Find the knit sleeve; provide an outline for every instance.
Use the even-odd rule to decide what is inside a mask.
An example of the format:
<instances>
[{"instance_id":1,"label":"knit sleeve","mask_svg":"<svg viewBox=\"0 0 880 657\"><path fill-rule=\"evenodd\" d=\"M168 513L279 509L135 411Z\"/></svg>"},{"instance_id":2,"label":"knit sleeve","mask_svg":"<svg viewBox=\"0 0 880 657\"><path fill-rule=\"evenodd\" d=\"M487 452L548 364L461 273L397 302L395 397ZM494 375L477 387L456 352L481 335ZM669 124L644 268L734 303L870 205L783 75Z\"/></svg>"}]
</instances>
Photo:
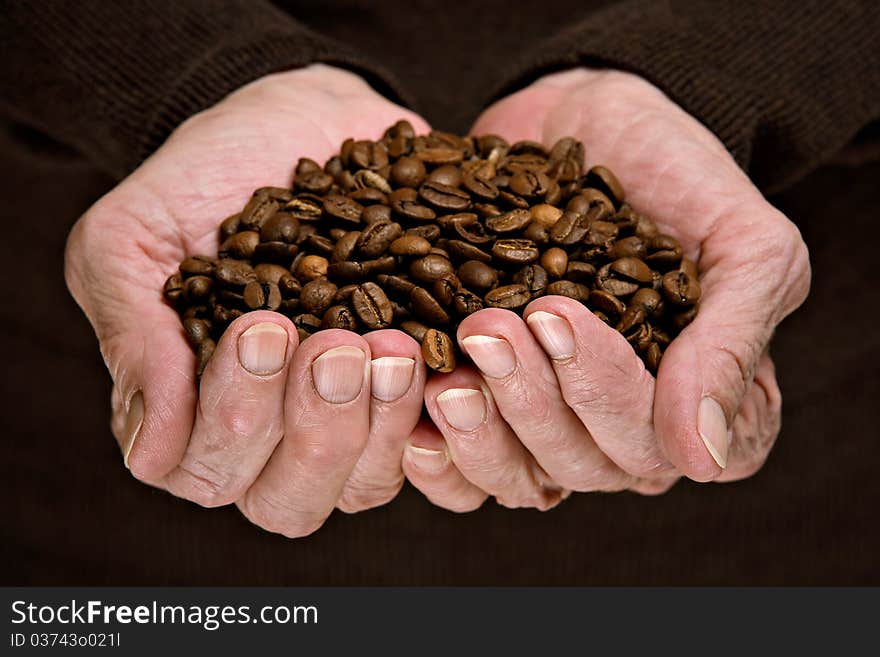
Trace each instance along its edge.
<instances>
[{"instance_id":1,"label":"knit sleeve","mask_svg":"<svg viewBox=\"0 0 880 657\"><path fill-rule=\"evenodd\" d=\"M874 0L804 0L792 1L740 0L731 3L712 0L627 0L604 8L547 40L512 66L498 95L509 92L549 72L580 65L617 68L633 72L649 80L713 131L750 175L764 190L782 188L832 156L860 131L880 117L880 4Z\"/></svg>"},{"instance_id":2,"label":"knit sleeve","mask_svg":"<svg viewBox=\"0 0 880 657\"><path fill-rule=\"evenodd\" d=\"M182 120L215 103L235 89L263 75L316 62L335 64L354 70L385 95L400 101L395 83L387 73L344 45L315 33L263 0L128 0L124 2L82 2L78 0L54 0L47 2L12 0L0 12L0 43L4 44L4 59L0 67L0 110L15 120L23 122L78 150L104 170L120 178L135 167L160 144Z\"/></svg>"}]
</instances>

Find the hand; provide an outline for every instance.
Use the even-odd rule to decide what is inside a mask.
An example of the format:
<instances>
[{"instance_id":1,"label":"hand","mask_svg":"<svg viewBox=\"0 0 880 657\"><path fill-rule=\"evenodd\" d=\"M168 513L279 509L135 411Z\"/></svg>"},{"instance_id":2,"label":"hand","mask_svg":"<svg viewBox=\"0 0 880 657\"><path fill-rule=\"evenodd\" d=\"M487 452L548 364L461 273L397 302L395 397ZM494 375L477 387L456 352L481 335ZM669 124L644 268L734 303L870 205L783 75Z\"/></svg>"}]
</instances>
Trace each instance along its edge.
<instances>
[{"instance_id":1,"label":"hand","mask_svg":"<svg viewBox=\"0 0 880 657\"><path fill-rule=\"evenodd\" d=\"M551 507L569 491L632 490L652 495L667 490L682 475L698 481L731 481L752 475L762 466L779 432L781 399L767 345L776 325L805 300L811 277L807 250L796 227L764 199L720 143L707 129L647 82L629 73L578 69L546 77L489 108L472 128L475 135L496 133L511 141L526 139L551 144L562 136L575 136L585 143L587 165L606 164L617 174L633 207L656 221L661 231L678 237L687 256L699 263L703 296L696 319L669 345L655 381L623 337L578 303L563 297L538 298L525 309L526 323L507 311L488 309L470 316L459 328L458 341L480 370L465 368L428 382L425 402L438 430L421 424L412 442L451 457L431 470L405 459L406 474L431 500L453 509L474 508L488 493L507 506Z\"/></svg>"},{"instance_id":2,"label":"hand","mask_svg":"<svg viewBox=\"0 0 880 657\"><path fill-rule=\"evenodd\" d=\"M134 477L207 507L235 503L253 523L288 536L304 536L318 528L335 507L355 512L393 499L402 484L401 459L405 443L420 415L425 375L418 345L402 332L381 330L365 336L337 330L324 331L299 346L296 329L284 315L264 311L248 313L232 323L218 344L198 386L195 376L195 358L185 340L177 314L160 298L164 281L186 255L216 253L219 221L241 208L257 186L289 186L296 158L307 155L323 163L349 135L378 138L385 127L404 117L420 132L428 130L423 120L381 97L356 75L323 65L263 77L182 124L153 156L95 205L75 224L66 249L66 278L69 289L92 323L113 382L112 428Z\"/></svg>"}]
</instances>

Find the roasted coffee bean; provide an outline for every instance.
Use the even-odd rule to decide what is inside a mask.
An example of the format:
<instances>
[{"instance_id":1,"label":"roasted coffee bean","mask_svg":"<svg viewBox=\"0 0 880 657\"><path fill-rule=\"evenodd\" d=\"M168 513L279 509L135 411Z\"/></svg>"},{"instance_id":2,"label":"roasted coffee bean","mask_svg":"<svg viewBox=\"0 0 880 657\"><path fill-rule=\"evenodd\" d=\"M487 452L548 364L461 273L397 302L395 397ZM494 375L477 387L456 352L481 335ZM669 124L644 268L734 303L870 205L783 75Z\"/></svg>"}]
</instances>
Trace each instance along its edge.
<instances>
[{"instance_id":1,"label":"roasted coffee bean","mask_svg":"<svg viewBox=\"0 0 880 657\"><path fill-rule=\"evenodd\" d=\"M423 358L427 366L436 371L443 373L447 373L453 371L456 365L455 354L455 347L453 341L446 333L437 330L433 328L429 328L424 335L421 344L421 349Z\"/></svg>"},{"instance_id":2,"label":"roasted coffee bean","mask_svg":"<svg viewBox=\"0 0 880 657\"><path fill-rule=\"evenodd\" d=\"M367 225L380 222L392 222L392 210L389 205L381 204L375 204L364 208L361 218L363 223Z\"/></svg>"},{"instance_id":3,"label":"roasted coffee bean","mask_svg":"<svg viewBox=\"0 0 880 657\"><path fill-rule=\"evenodd\" d=\"M487 306L512 310L518 309L526 305L530 299L529 289L524 284L512 284L493 289L485 295L484 300Z\"/></svg>"},{"instance_id":4,"label":"roasted coffee bean","mask_svg":"<svg viewBox=\"0 0 880 657\"><path fill-rule=\"evenodd\" d=\"M449 321L449 315L436 299L424 288L420 287L414 287L410 293L409 298L411 308L416 315L430 324L437 325L446 325Z\"/></svg>"},{"instance_id":5,"label":"roasted coffee bean","mask_svg":"<svg viewBox=\"0 0 880 657\"><path fill-rule=\"evenodd\" d=\"M179 271L184 277L200 275L203 276L212 276L216 263L216 258L212 258L207 256L197 256L189 257L182 261L179 267Z\"/></svg>"},{"instance_id":6,"label":"roasted coffee bean","mask_svg":"<svg viewBox=\"0 0 880 657\"><path fill-rule=\"evenodd\" d=\"M590 263L579 261L569 261L565 273L565 277L575 282L584 283L588 283L594 279L596 272L595 267Z\"/></svg>"},{"instance_id":7,"label":"roasted coffee bean","mask_svg":"<svg viewBox=\"0 0 880 657\"><path fill-rule=\"evenodd\" d=\"M416 320L407 320L400 323L401 330L421 344L425 334L428 330L428 326Z\"/></svg>"},{"instance_id":8,"label":"roasted coffee bean","mask_svg":"<svg viewBox=\"0 0 880 657\"><path fill-rule=\"evenodd\" d=\"M616 176L607 168L603 166L594 166L588 172L585 179L585 186L595 188L602 192L618 206L624 201L625 197L624 190Z\"/></svg>"},{"instance_id":9,"label":"roasted coffee bean","mask_svg":"<svg viewBox=\"0 0 880 657\"><path fill-rule=\"evenodd\" d=\"M303 287L299 297L300 303L300 308L305 312L320 316L334 303L336 294L338 290L337 286L324 277L307 282Z\"/></svg>"},{"instance_id":10,"label":"roasted coffee bean","mask_svg":"<svg viewBox=\"0 0 880 657\"><path fill-rule=\"evenodd\" d=\"M449 274L435 281L432 286L433 297L442 305L448 307L452 302L453 295L458 291L461 286L459 279L453 274Z\"/></svg>"},{"instance_id":11,"label":"roasted coffee bean","mask_svg":"<svg viewBox=\"0 0 880 657\"><path fill-rule=\"evenodd\" d=\"M388 249L393 241L397 239L402 233L402 229L399 223L393 223L377 222L364 228L359 237L357 246L360 254L368 258L375 258L385 253Z\"/></svg>"},{"instance_id":12,"label":"roasted coffee bean","mask_svg":"<svg viewBox=\"0 0 880 657\"><path fill-rule=\"evenodd\" d=\"M256 274L250 264L241 260L227 259L220 259L216 265L214 273L215 280L221 284L233 288L242 288L249 283L256 280Z\"/></svg>"},{"instance_id":13,"label":"roasted coffee bean","mask_svg":"<svg viewBox=\"0 0 880 657\"><path fill-rule=\"evenodd\" d=\"M486 306L508 308L520 314L529 301L547 293L566 296L585 304L595 316L624 335L650 371L656 372L663 352L697 312L700 291L697 265L683 256L679 241L660 232L653 221L627 204L618 179L606 167L596 166L583 175L584 147L576 138L562 138L550 147L526 140L509 145L499 136L463 137L438 130L418 137L409 123L401 121L387 129L379 141L348 139L324 165L304 157L297 162L291 188L265 186L254 191L242 212L227 217L220 226L219 256L190 256L166 282L162 294L179 314L193 350L210 349L233 320L250 310L273 309L291 318L302 340L323 327L363 332L384 327L401 327L425 346L428 331L455 330L462 319ZM451 367L456 345L445 332L431 342L436 367ZM449 349L441 354L439 344L445 340Z\"/></svg>"},{"instance_id":14,"label":"roasted coffee bean","mask_svg":"<svg viewBox=\"0 0 880 657\"><path fill-rule=\"evenodd\" d=\"M479 296L465 289L460 289L455 292L452 301L453 311L459 317L465 317L478 311L483 309L484 306L483 301Z\"/></svg>"},{"instance_id":15,"label":"roasted coffee bean","mask_svg":"<svg viewBox=\"0 0 880 657\"><path fill-rule=\"evenodd\" d=\"M201 377L216 348L216 343L210 337L201 341L196 348L197 364L197 369L196 373L197 377Z\"/></svg>"},{"instance_id":16,"label":"roasted coffee bean","mask_svg":"<svg viewBox=\"0 0 880 657\"><path fill-rule=\"evenodd\" d=\"M197 348L202 341L210 338L211 331L209 322L203 319L190 318L183 321L184 329L188 340L193 348Z\"/></svg>"},{"instance_id":17,"label":"roasted coffee bean","mask_svg":"<svg viewBox=\"0 0 880 657\"><path fill-rule=\"evenodd\" d=\"M236 213L224 219L220 226L220 237L221 241L235 234L239 230L241 213Z\"/></svg>"},{"instance_id":18,"label":"roasted coffee bean","mask_svg":"<svg viewBox=\"0 0 880 657\"><path fill-rule=\"evenodd\" d=\"M241 230L259 230L263 223L270 217L275 214L281 205L279 201L272 198L266 193L257 190L253 195L241 213L239 226Z\"/></svg>"},{"instance_id":19,"label":"roasted coffee bean","mask_svg":"<svg viewBox=\"0 0 880 657\"><path fill-rule=\"evenodd\" d=\"M210 277L204 276L193 276L186 279L183 284L185 298L193 304L197 304L207 299L212 291L213 287L213 281Z\"/></svg>"},{"instance_id":20,"label":"roasted coffee bean","mask_svg":"<svg viewBox=\"0 0 880 657\"><path fill-rule=\"evenodd\" d=\"M280 241L290 243L295 243L299 230L299 221L291 214L284 212L277 212L262 224L259 235L261 241L265 242L272 241Z\"/></svg>"},{"instance_id":21,"label":"roasted coffee bean","mask_svg":"<svg viewBox=\"0 0 880 657\"><path fill-rule=\"evenodd\" d=\"M248 230L236 234L228 238L219 246L218 253L219 257L224 258L231 258L245 260L250 259L254 254L255 249L260 240L260 235L257 231Z\"/></svg>"},{"instance_id":22,"label":"roasted coffee bean","mask_svg":"<svg viewBox=\"0 0 880 657\"><path fill-rule=\"evenodd\" d=\"M323 205L323 209L326 215L331 219L347 225L357 225L360 221L363 210L363 206L356 202L344 196L338 195L330 195L325 198Z\"/></svg>"},{"instance_id":23,"label":"roasted coffee bean","mask_svg":"<svg viewBox=\"0 0 880 657\"><path fill-rule=\"evenodd\" d=\"M513 275L512 279L514 283L524 285L527 289L531 297L536 297L544 294L549 283L549 278L545 269L537 264L530 264L520 269Z\"/></svg>"},{"instance_id":24,"label":"roasted coffee bean","mask_svg":"<svg viewBox=\"0 0 880 657\"><path fill-rule=\"evenodd\" d=\"M509 212L493 217L486 219L485 224L488 229L494 232L504 234L522 231L532 220L532 216L529 210L523 209L514 209Z\"/></svg>"},{"instance_id":25,"label":"roasted coffee bean","mask_svg":"<svg viewBox=\"0 0 880 657\"><path fill-rule=\"evenodd\" d=\"M419 198L429 205L437 209L448 212L461 212L470 208L471 204L470 197L468 193L457 188L441 183L428 180L419 189Z\"/></svg>"},{"instance_id":26,"label":"roasted coffee bean","mask_svg":"<svg viewBox=\"0 0 880 657\"><path fill-rule=\"evenodd\" d=\"M663 276L662 283L662 290L665 297L668 301L678 306L692 306L699 300L701 293L700 285L696 279L692 278L683 270L669 271Z\"/></svg>"},{"instance_id":27,"label":"roasted coffee bean","mask_svg":"<svg viewBox=\"0 0 880 657\"><path fill-rule=\"evenodd\" d=\"M438 255L432 254L412 261L409 267L409 273L412 278L422 283L431 283L445 276L454 272L454 268L448 259Z\"/></svg>"},{"instance_id":28,"label":"roasted coffee bean","mask_svg":"<svg viewBox=\"0 0 880 657\"><path fill-rule=\"evenodd\" d=\"M652 266L669 268L678 266L682 257L682 249L680 244L677 239L669 235L657 234L648 241L648 254L645 258L645 261Z\"/></svg>"},{"instance_id":29,"label":"roasted coffee bean","mask_svg":"<svg viewBox=\"0 0 880 657\"><path fill-rule=\"evenodd\" d=\"M302 281L310 281L327 276L329 263L326 257L314 255L307 255L299 260L293 273Z\"/></svg>"},{"instance_id":30,"label":"roasted coffee bean","mask_svg":"<svg viewBox=\"0 0 880 657\"><path fill-rule=\"evenodd\" d=\"M254 271L259 282L264 283L273 283L277 286L282 277L290 275L290 272L284 267L280 265L268 263L261 263L254 266Z\"/></svg>"},{"instance_id":31,"label":"roasted coffee bean","mask_svg":"<svg viewBox=\"0 0 880 657\"><path fill-rule=\"evenodd\" d=\"M429 254L432 247L430 242L423 237L413 234L407 234L394 240L388 247L389 253L396 256L405 256L414 257L425 256Z\"/></svg>"},{"instance_id":32,"label":"roasted coffee bean","mask_svg":"<svg viewBox=\"0 0 880 657\"><path fill-rule=\"evenodd\" d=\"M393 310L390 302L384 291L377 284L370 282L366 282L353 291L351 299L352 308L360 323L370 330L386 328L391 324L393 317Z\"/></svg>"},{"instance_id":33,"label":"roasted coffee bean","mask_svg":"<svg viewBox=\"0 0 880 657\"><path fill-rule=\"evenodd\" d=\"M547 287L546 294L551 295L556 295L565 296L580 301L584 301L588 299L590 294L590 289L585 285L565 280L551 282Z\"/></svg>"},{"instance_id":34,"label":"roasted coffee bean","mask_svg":"<svg viewBox=\"0 0 880 657\"><path fill-rule=\"evenodd\" d=\"M652 271L641 259L633 257L625 257L613 261L610 265L610 271L621 279L633 281L644 284L650 283L653 279L653 275Z\"/></svg>"},{"instance_id":35,"label":"roasted coffee bean","mask_svg":"<svg viewBox=\"0 0 880 657\"><path fill-rule=\"evenodd\" d=\"M481 249L477 246L461 240L448 240L447 247L450 255L454 256L460 260L476 260L482 262L490 262L492 259L492 255Z\"/></svg>"},{"instance_id":36,"label":"roasted coffee bean","mask_svg":"<svg viewBox=\"0 0 880 657\"><path fill-rule=\"evenodd\" d=\"M626 311L627 306L615 296L603 290L590 290L588 297L588 303L591 308L600 310L609 315L620 315Z\"/></svg>"},{"instance_id":37,"label":"roasted coffee bean","mask_svg":"<svg viewBox=\"0 0 880 657\"><path fill-rule=\"evenodd\" d=\"M534 262L539 258L539 252L537 246L529 240L515 239L505 239L496 241L492 248L492 252L493 256L504 263L523 264Z\"/></svg>"},{"instance_id":38,"label":"roasted coffee bean","mask_svg":"<svg viewBox=\"0 0 880 657\"><path fill-rule=\"evenodd\" d=\"M467 260L458 267L457 274L460 281L466 288L481 291L486 291L491 289L497 285L498 281L498 274L497 270L478 260Z\"/></svg>"},{"instance_id":39,"label":"roasted coffee bean","mask_svg":"<svg viewBox=\"0 0 880 657\"><path fill-rule=\"evenodd\" d=\"M566 251L556 246L545 251L542 255L540 261L541 266L545 269L550 277L555 278L560 278L566 274L568 263L568 255Z\"/></svg>"},{"instance_id":40,"label":"roasted coffee bean","mask_svg":"<svg viewBox=\"0 0 880 657\"><path fill-rule=\"evenodd\" d=\"M329 308L325 313L322 319L320 328L324 329L333 328L354 331L357 329L357 322L353 313L346 305L337 305Z\"/></svg>"},{"instance_id":41,"label":"roasted coffee bean","mask_svg":"<svg viewBox=\"0 0 880 657\"><path fill-rule=\"evenodd\" d=\"M246 286L243 294L244 304L251 310L276 310L281 304L282 298L278 286L272 283L263 283L258 281L254 281Z\"/></svg>"}]
</instances>

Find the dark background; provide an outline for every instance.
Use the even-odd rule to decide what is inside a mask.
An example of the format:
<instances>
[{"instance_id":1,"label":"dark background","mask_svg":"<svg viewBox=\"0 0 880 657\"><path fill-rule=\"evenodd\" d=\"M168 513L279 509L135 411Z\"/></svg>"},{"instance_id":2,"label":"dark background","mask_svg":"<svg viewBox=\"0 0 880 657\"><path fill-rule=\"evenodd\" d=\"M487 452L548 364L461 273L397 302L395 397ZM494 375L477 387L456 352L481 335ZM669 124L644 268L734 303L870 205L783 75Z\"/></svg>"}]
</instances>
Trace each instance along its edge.
<instances>
[{"instance_id":1,"label":"dark background","mask_svg":"<svg viewBox=\"0 0 880 657\"><path fill-rule=\"evenodd\" d=\"M552 512L508 511L489 502L477 512L460 516L435 508L408 486L389 506L352 516L335 513L314 536L294 541L261 531L244 520L233 507L208 511L132 480L109 430L110 383L89 325L65 289L62 272L65 234L83 211L114 184L81 159L33 132L0 123L0 259L5 302L0 304L3 357L0 489L7 504L0 527L0 584L354 585L487 584L602 585L681 584L880 584L877 457L880 438L880 362L878 230L880 199L880 165L828 165L771 200L799 225L812 254L814 288L806 304L779 328L773 347L784 403L783 432L764 469L749 481L722 485L682 482L663 497L647 498L628 493L576 495ZM368 20L326 21L315 11L312 26L389 61L406 61L403 81L438 128L465 131L479 108L460 101L484 96L492 62L529 35L547 33L566 18L551 3L528 25L496 32L490 41L476 34L463 46L424 56L423 35L402 32L377 40ZM430 83L438 67L462 71L455 98Z\"/></svg>"},{"instance_id":2,"label":"dark background","mask_svg":"<svg viewBox=\"0 0 880 657\"><path fill-rule=\"evenodd\" d=\"M772 201L799 224L812 254L813 288L807 303L780 327L773 348L784 400L783 431L765 469L748 481L722 485L682 482L662 498L646 498L628 493L577 495L552 512L510 511L492 504L463 517L433 507L409 486L390 506L352 516L335 513L315 536L294 541L263 532L242 519L234 507L207 510L145 486L128 476L108 427L110 383L89 325L66 291L61 270L66 228L113 183L77 158L25 131L6 128L0 142L3 234L0 247L6 301L0 307L4 365L0 486L7 504L0 530L0 580L4 584L352 584L879 584L877 505L880 495L876 463L880 436L880 331L878 325L877 209L880 205L880 164L855 168L831 165Z\"/></svg>"}]
</instances>

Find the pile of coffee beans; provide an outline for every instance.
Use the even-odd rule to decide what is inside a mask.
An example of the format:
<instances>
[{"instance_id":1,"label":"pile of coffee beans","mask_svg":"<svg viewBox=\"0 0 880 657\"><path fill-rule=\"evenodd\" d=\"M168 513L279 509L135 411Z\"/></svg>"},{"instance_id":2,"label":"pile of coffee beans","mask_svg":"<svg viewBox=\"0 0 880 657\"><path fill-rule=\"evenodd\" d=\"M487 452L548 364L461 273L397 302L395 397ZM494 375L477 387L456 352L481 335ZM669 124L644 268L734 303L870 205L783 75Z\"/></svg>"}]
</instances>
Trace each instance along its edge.
<instances>
[{"instance_id":1,"label":"pile of coffee beans","mask_svg":"<svg viewBox=\"0 0 880 657\"><path fill-rule=\"evenodd\" d=\"M696 264L683 257L680 243L626 203L623 189L612 171L599 165L584 173L584 146L577 140L565 137L549 148L531 140L510 144L499 136L463 137L438 131L418 137L409 123L400 120L377 141L347 139L323 167L306 157L296 164L292 188L258 188L242 210L221 222L218 256L195 255L185 259L164 285L164 297L179 313L202 372L224 330L236 318L251 310L274 310L291 318L302 340L320 329L337 328L360 332L398 327L420 342L427 366L444 373L453 370L456 362L455 328L466 316L484 308L501 308L520 313L531 300L544 295L560 295L576 299L625 336L653 373L672 338L694 318L700 293Z\"/></svg>"}]
</instances>

